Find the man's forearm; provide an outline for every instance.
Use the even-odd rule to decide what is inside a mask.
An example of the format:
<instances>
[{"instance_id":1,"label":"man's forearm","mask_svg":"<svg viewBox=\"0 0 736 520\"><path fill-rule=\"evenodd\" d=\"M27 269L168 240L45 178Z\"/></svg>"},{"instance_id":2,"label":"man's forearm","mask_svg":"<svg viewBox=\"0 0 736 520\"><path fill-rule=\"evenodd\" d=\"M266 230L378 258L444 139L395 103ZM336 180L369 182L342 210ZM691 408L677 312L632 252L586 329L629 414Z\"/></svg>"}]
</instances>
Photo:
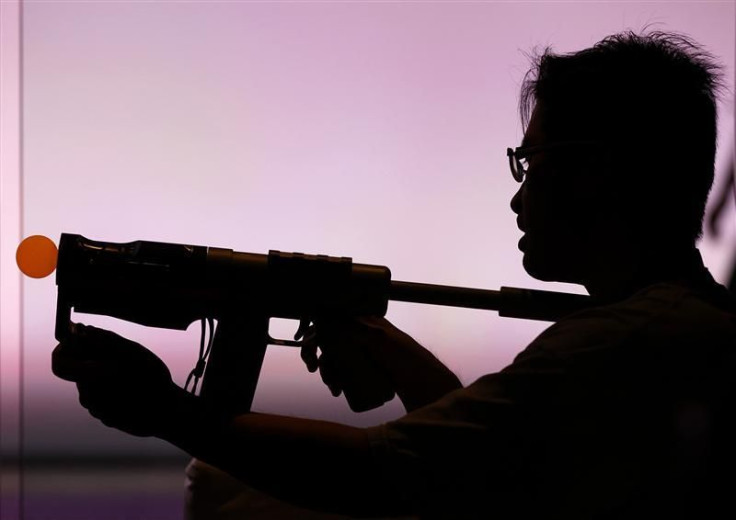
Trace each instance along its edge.
<instances>
[{"instance_id":1,"label":"man's forearm","mask_svg":"<svg viewBox=\"0 0 736 520\"><path fill-rule=\"evenodd\" d=\"M227 472L249 485L281 500L307 508L359 516L399 514L406 513L394 492L381 475L371 456L369 442L365 430L331 422L255 413L246 414L230 419L224 419L205 407L200 399L182 391L177 396L170 416L158 436L182 449L191 455Z\"/></svg>"},{"instance_id":2,"label":"man's forearm","mask_svg":"<svg viewBox=\"0 0 736 520\"><path fill-rule=\"evenodd\" d=\"M449 393L462 387L460 380L452 371L443 364L429 351L418 345L415 349L393 353L390 361L385 363L386 369L394 384L395 390L405 408L409 412L432 403Z\"/></svg>"}]
</instances>

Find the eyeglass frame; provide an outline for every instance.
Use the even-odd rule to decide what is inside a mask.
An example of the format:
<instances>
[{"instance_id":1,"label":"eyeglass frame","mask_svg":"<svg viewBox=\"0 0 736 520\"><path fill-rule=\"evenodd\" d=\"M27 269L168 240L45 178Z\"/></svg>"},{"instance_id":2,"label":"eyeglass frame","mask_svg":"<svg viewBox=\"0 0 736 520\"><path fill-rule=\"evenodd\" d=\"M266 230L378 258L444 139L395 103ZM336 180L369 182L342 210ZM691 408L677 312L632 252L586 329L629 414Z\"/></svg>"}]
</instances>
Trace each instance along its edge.
<instances>
[{"instance_id":1,"label":"eyeglass frame","mask_svg":"<svg viewBox=\"0 0 736 520\"><path fill-rule=\"evenodd\" d=\"M600 141L589 141L580 140L578 141L564 141L532 146L524 146L513 149L509 147L506 152L509 162L509 166L513 177L517 182L522 183L527 173L528 169L523 166L520 161L529 157L537 153L558 148L574 146L582 146L600 144Z\"/></svg>"}]
</instances>

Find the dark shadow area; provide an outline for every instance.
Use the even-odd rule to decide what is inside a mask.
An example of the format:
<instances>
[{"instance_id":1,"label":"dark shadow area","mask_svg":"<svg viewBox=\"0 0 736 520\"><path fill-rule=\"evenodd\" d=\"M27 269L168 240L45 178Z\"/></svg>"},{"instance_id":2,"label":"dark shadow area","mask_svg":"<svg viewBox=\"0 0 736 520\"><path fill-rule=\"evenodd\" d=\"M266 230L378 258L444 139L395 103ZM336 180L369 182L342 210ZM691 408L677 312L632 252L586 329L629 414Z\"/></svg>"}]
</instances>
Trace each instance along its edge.
<instances>
[{"instance_id":1,"label":"dark shadow area","mask_svg":"<svg viewBox=\"0 0 736 520\"><path fill-rule=\"evenodd\" d=\"M184 471L187 461L180 458L157 459L128 457L120 458L73 458L35 459L24 460L22 471L22 503L19 489L3 489L4 499L9 504L14 504L14 510L8 509L8 518L27 520L182 520L184 512Z\"/></svg>"}]
</instances>

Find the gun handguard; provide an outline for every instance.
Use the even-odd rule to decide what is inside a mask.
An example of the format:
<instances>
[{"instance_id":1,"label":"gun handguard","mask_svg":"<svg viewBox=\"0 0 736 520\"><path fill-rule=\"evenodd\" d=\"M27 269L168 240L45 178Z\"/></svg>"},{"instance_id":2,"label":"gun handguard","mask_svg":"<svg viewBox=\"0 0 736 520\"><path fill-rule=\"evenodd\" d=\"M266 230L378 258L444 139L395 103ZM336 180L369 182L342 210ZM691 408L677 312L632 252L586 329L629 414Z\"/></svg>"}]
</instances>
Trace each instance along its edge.
<instances>
[{"instance_id":1,"label":"gun handguard","mask_svg":"<svg viewBox=\"0 0 736 520\"><path fill-rule=\"evenodd\" d=\"M218 319L218 330L205 374L201 395L231 413L247 411L251 405L267 344L300 344L271 338L268 333L268 321L271 317L316 321L321 316L385 316L389 300L492 310L498 311L501 316L552 321L589 305L589 298L581 295L505 287L498 291L392 281L389 267L354 263L350 258L270 251L268 255L239 252L215 247L143 241L120 243L93 241L80 235L61 234L56 279L58 288L55 335L61 341L70 333L71 311L109 316L147 326L184 330L195 321L207 318ZM375 408L394 397L389 384L378 373L364 381L347 380L343 391L352 409L358 411ZM363 353L340 352L344 369L350 373L350 363L362 363Z\"/></svg>"}]
</instances>

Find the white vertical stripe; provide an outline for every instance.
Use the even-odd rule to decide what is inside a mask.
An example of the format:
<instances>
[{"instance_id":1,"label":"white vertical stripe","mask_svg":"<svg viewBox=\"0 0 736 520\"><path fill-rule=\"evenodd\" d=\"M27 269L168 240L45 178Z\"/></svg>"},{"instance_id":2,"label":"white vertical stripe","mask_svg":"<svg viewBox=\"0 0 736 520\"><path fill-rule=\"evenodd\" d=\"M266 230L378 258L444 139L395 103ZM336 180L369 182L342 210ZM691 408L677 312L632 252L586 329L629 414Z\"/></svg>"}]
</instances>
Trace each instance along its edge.
<instances>
[{"instance_id":1,"label":"white vertical stripe","mask_svg":"<svg viewBox=\"0 0 736 520\"><path fill-rule=\"evenodd\" d=\"M10 520L21 514L19 497L20 483L19 467L13 463L18 460L20 446L21 344L20 338L21 324L21 286L20 273L15 263L15 251L21 236L21 68L21 0L3 0L0 4L0 251L0 456L3 461L0 477L0 518Z\"/></svg>"}]
</instances>

